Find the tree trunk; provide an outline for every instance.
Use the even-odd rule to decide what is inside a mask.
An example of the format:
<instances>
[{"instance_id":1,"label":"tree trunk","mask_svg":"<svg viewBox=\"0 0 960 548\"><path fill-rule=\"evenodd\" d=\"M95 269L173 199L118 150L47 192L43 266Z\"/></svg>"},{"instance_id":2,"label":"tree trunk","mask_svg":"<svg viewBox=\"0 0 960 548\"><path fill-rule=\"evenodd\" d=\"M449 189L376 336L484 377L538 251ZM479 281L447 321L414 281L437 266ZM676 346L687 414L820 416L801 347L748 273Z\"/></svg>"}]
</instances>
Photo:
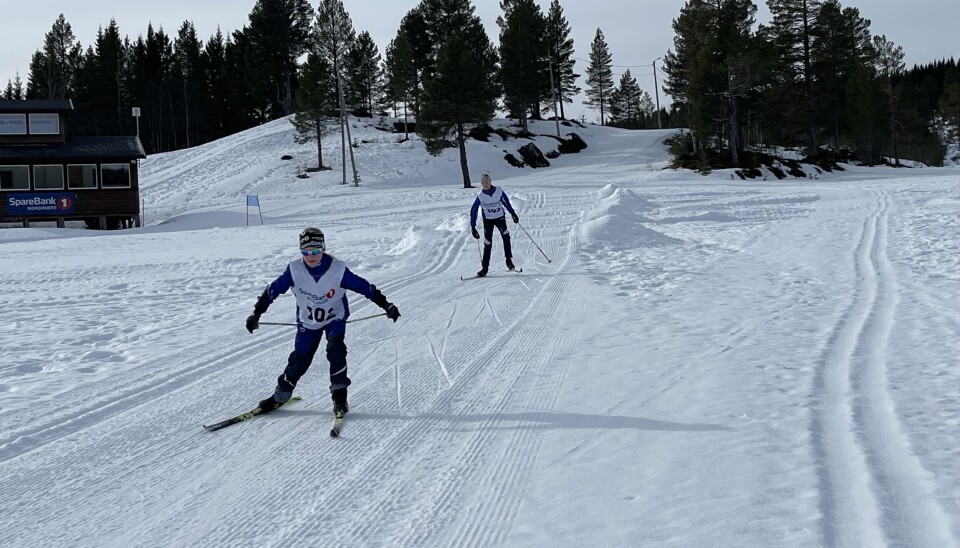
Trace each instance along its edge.
<instances>
[{"instance_id":1,"label":"tree trunk","mask_svg":"<svg viewBox=\"0 0 960 548\"><path fill-rule=\"evenodd\" d=\"M728 100L729 101L728 112L728 120L727 124L728 130L728 144L730 152L730 156L731 162L734 167L739 167L739 158L738 156L739 144L737 120L737 103L735 95L731 95Z\"/></svg>"},{"instance_id":2,"label":"tree trunk","mask_svg":"<svg viewBox=\"0 0 960 548\"><path fill-rule=\"evenodd\" d=\"M322 136L323 124L322 120L318 118L315 122L316 127L317 141L318 163L318 168L323 168L322 155Z\"/></svg>"},{"instance_id":3,"label":"tree trunk","mask_svg":"<svg viewBox=\"0 0 960 548\"><path fill-rule=\"evenodd\" d=\"M469 171L465 146L465 141L463 124L459 122L457 124L457 140L460 156L460 161L463 178L464 188L472 188L470 180Z\"/></svg>"}]
</instances>

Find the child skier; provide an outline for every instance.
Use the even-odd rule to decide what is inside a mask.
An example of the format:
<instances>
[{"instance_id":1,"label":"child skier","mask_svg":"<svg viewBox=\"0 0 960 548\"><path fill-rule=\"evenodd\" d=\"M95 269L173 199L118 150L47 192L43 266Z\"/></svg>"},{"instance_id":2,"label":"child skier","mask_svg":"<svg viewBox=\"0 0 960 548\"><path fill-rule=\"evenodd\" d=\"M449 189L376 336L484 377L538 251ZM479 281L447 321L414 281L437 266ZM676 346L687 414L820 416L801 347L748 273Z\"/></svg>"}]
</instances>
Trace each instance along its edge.
<instances>
[{"instance_id":1,"label":"child skier","mask_svg":"<svg viewBox=\"0 0 960 548\"><path fill-rule=\"evenodd\" d=\"M294 350L290 353L284 373L279 376L274 394L260 402L260 408L263 413L274 410L289 400L296 385L309 368L322 338L326 334L326 354L330 368L330 388L336 417L340 418L348 411L347 387L352 383L347 374L345 331L349 310L345 289L361 294L382 308L394 323L400 316L397 307L389 302L384 295L365 279L351 272L343 262L331 255L326 254L324 234L319 228L308 227L300 233L299 242L302 258L290 262L283 274L267 287L257 301L252 314L246 319L246 328L252 334L259 326L260 317L277 297L290 289L294 290L297 307L297 331Z\"/></svg>"},{"instance_id":2,"label":"child skier","mask_svg":"<svg viewBox=\"0 0 960 548\"><path fill-rule=\"evenodd\" d=\"M481 270L477 272L477 277L483 277L487 275L492 247L492 238L494 226L498 229L503 241L505 261L507 269L514 270L515 266L512 260L512 253L509 230L506 223L504 209L509 212L514 223L518 223L519 219L506 195L501 188L493 186L490 175L485 172L480 179L482 189L473 203L470 212L472 237L479 240L479 234L476 227L478 209L482 208L483 212L484 242Z\"/></svg>"}]
</instances>

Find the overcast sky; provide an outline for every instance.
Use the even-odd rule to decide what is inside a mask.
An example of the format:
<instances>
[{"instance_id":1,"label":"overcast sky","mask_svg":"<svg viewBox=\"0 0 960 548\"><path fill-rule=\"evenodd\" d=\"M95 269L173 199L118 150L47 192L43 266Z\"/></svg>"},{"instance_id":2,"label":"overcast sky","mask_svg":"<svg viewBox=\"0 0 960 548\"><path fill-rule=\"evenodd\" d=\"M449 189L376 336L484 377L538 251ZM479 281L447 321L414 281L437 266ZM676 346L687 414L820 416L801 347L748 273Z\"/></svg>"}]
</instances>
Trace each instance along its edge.
<instances>
[{"instance_id":1,"label":"overcast sky","mask_svg":"<svg viewBox=\"0 0 960 548\"><path fill-rule=\"evenodd\" d=\"M32 53L42 47L44 36L62 12L85 49L94 42L98 27L107 25L112 17L117 21L121 33L133 39L146 32L148 22L174 35L184 20L192 20L204 42L220 27L225 35L247 23L249 13L257 0L0 0L0 84L4 85L18 72L26 82ZM654 97L653 73L649 65L672 47L672 24L686 0L560 0L572 29L577 58L587 60L589 46L598 27L602 29L611 51L617 77L628 65L642 87ZM960 24L960 0L843 0L843 7L858 7L862 16L872 21L872 34L883 34L905 49L907 67L944 58L960 58L960 42L957 38L957 29ZM343 0L358 33L366 29L374 37L381 54L396 32L401 19L419 0ZM497 17L500 13L499 0L473 0L494 44L498 42ZM765 0L755 1L758 6L758 22L769 22ZM545 13L551 0L537 0ZM588 63L580 61L577 72L583 73ZM579 113L582 107L574 106L566 114ZM667 104L670 100L661 95L661 104ZM587 117L592 120L595 114L587 110ZM315 8L320 0L311 2Z\"/></svg>"}]
</instances>

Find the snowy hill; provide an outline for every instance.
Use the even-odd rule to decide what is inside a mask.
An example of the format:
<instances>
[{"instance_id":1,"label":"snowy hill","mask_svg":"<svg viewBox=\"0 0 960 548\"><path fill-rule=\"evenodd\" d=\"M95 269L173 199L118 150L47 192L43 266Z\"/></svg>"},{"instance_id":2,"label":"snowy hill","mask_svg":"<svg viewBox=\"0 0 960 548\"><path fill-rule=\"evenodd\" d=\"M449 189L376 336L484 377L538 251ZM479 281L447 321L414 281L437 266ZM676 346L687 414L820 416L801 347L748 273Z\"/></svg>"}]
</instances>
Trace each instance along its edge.
<instances>
[{"instance_id":1,"label":"snowy hill","mask_svg":"<svg viewBox=\"0 0 960 548\"><path fill-rule=\"evenodd\" d=\"M666 170L665 131L633 132L593 126L576 130L590 146L579 154L561 155L547 169L512 168L502 158L523 142L470 142L472 177L488 170L516 206L523 228L509 224L520 274L504 272L501 240L495 235L490 278L459 281L479 268L478 244L469 234L468 208L477 190L463 189L454 151L430 158L420 145L357 123L359 187L341 185L336 140L323 143L330 171L295 177L316 162L311 145L295 146L289 122L280 120L207 145L148 158L141 167L147 227L109 232L44 227L0 230L0 495L0 534L5 546L678 546L957 546L960 538L960 380L960 313L960 169L851 168L812 180L745 181ZM351 409L340 440L327 437L331 418L326 359L322 350L296 389L304 401L211 434L200 427L250 409L271 392L293 346L293 328L264 325L251 336L242 326L260 292L297 256L296 234L310 224L325 230L328 250L379 287L403 314L397 324L380 317L348 325ZM293 322L294 301L288 294L275 302L262 321ZM246 194L260 195L265 225L245 226ZM380 310L354 295L350 311L358 318ZM554 139L538 137L544 151Z\"/></svg>"}]
</instances>

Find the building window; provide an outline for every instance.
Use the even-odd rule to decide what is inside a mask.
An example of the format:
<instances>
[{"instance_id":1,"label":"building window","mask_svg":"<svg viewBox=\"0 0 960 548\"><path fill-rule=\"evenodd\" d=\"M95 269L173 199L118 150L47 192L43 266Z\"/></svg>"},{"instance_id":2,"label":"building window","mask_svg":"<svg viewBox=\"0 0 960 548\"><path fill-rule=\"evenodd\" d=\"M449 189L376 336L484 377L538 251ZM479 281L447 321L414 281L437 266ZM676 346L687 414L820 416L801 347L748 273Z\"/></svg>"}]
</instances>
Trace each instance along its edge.
<instances>
[{"instance_id":1,"label":"building window","mask_svg":"<svg viewBox=\"0 0 960 548\"><path fill-rule=\"evenodd\" d=\"M30 189L29 182L29 170L28 166L0 166L0 190L9 191L27 191Z\"/></svg>"},{"instance_id":2,"label":"building window","mask_svg":"<svg viewBox=\"0 0 960 548\"><path fill-rule=\"evenodd\" d=\"M0 114L0 135L22 135L26 134L26 118L25 114Z\"/></svg>"},{"instance_id":3,"label":"building window","mask_svg":"<svg viewBox=\"0 0 960 548\"><path fill-rule=\"evenodd\" d=\"M131 188L130 166L126 164L101 164L101 174L102 188Z\"/></svg>"},{"instance_id":4,"label":"building window","mask_svg":"<svg viewBox=\"0 0 960 548\"><path fill-rule=\"evenodd\" d=\"M71 189L97 188L97 167L94 163L87 165L68 165L67 169L68 177L68 188Z\"/></svg>"},{"instance_id":5,"label":"building window","mask_svg":"<svg viewBox=\"0 0 960 548\"><path fill-rule=\"evenodd\" d=\"M55 114L29 114L29 130L30 134L39 135L57 135L60 133L59 122L59 115Z\"/></svg>"},{"instance_id":6,"label":"building window","mask_svg":"<svg viewBox=\"0 0 960 548\"><path fill-rule=\"evenodd\" d=\"M64 175L63 166L59 165L39 165L34 167L34 190L62 190L64 187Z\"/></svg>"}]
</instances>

